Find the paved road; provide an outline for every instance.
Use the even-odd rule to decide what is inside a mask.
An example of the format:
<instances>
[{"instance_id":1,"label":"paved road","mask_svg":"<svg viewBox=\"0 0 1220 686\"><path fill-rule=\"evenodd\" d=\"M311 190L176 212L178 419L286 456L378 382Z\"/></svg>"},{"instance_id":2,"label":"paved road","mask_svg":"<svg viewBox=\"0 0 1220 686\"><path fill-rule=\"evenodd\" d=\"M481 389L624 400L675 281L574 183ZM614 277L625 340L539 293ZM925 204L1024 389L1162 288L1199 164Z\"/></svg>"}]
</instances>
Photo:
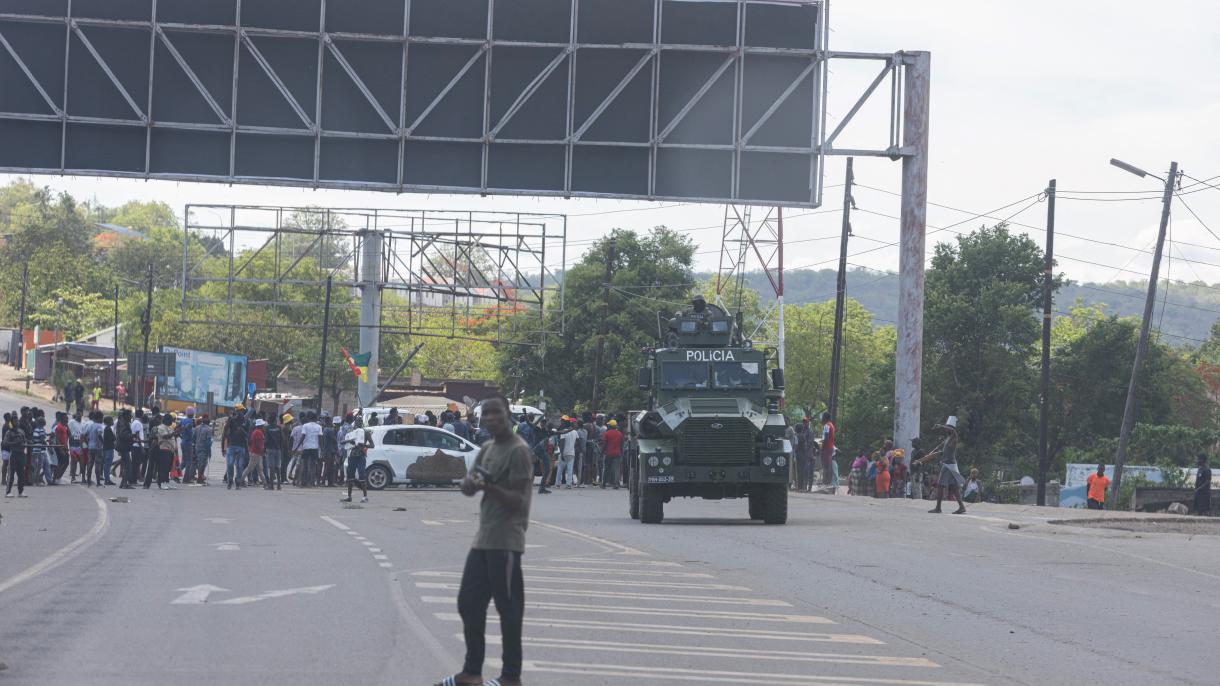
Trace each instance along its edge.
<instances>
[{"instance_id":1,"label":"paved road","mask_svg":"<svg viewBox=\"0 0 1220 686\"><path fill-rule=\"evenodd\" d=\"M1220 549L1216 536L1147 535L1046 524L1057 511L979 506L966 517L928 516L921 503L810 496L794 498L789 526L769 527L746 521L744 503L680 501L668 506L666 524L648 527L626 518L624 492L573 490L536 498L527 562L526 678L531 684L664 684L688 682L740 684L1043 684L1088 681L1108 684L1215 683L1208 633L1220 604L1214 592ZM454 601L461 567L475 525L477 502L448 489L376 492L369 506L344 508L333 490L230 492L216 486L144 491L68 487L34 489L31 499L0 502L0 659L10 667L0 677L7 684L426 684L460 666L462 646Z\"/></svg>"}]
</instances>

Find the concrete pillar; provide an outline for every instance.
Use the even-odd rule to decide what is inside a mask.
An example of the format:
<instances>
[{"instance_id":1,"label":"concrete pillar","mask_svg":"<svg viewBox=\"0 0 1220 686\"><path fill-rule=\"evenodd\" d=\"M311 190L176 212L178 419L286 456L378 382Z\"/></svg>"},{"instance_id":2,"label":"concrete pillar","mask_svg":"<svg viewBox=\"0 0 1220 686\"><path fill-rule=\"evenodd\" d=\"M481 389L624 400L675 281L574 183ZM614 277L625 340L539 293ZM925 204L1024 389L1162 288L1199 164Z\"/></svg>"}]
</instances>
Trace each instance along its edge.
<instances>
[{"instance_id":1,"label":"concrete pillar","mask_svg":"<svg viewBox=\"0 0 1220 686\"><path fill-rule=\"evenodd\" d=\"M359 340L359 352L371 352L368 373L368 381L358 380L358 395L361 406L369 406L375 403L379 381L378 369L379 361L381 302L381 268L383 260L383 235L375 231L366 231L361 234L362 242L359 288L361 300Z\"/></svg>"},{"instance_id":2,"label":"concrete pillar","mask_svg":"<svg viewBox=\"0 0 1220 686\"><path fill-rule=\"evenodd\" d=\"M900 245L899 268L899 297L896 358L894 436L895 444L909 451L911 438L920 435L923 341L924 271L927 195L930 71L930 52L908 52L902 57L905 68L904 91L903 144L905 155L902 161Z\"/></svg>"}]
</instances>

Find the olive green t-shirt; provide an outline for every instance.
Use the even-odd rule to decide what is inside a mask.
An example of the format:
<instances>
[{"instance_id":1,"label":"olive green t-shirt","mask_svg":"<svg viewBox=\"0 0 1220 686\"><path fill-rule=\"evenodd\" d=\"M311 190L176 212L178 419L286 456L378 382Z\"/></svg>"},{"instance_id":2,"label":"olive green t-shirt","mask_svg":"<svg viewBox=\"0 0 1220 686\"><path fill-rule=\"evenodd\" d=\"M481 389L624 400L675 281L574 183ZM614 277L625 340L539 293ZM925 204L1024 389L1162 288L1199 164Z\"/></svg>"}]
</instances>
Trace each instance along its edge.
<instances>
[{"instance_id":1,"label":"olive green t-shirt","mask_svg":"<svg viewBox=\"0 0 1220 686\"><path fill-rule=\"evenodd\" d=\"M480 506L479 528L472 548L482 550L506 550L525 553L525 534L528 524L532 490L533 464L530 451L526 443L514 434L509 440L502 443L492 440L483 445L475 462L475 467L481 467L489 473L484 481L513 492L512 483L522 484L516 491L523 498L523 507L516 511L511 511L502 504L485 493Z\"/></svg>"}]
</instances>

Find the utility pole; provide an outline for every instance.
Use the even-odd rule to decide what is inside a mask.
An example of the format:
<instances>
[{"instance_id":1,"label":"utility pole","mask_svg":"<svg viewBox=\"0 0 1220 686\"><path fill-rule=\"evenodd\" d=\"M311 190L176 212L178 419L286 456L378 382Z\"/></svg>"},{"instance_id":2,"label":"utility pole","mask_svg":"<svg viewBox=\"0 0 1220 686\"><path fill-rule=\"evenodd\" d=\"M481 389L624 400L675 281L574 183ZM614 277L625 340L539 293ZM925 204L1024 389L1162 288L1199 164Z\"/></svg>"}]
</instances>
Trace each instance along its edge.
<instances>
[{"instance_id":1,"label":"utility pole","mask_svg":"<svg viewBox=\"0 0 1220 686\"><path fill-rule=\"evenodd\" d=\"M1136 348L1120 432L1119 443L1113 472L1112 491L1116 499L1121 485L1122 471L1125 461L1134 420L1136 396L1142 364L1148 341L1151 321L1155 305L1159 268L1166 236L1174 188L1178 175L1178 162L1171 162L1169 173L1165 180L1162 212L1158 236L1148 285L1146 301L1141 324L1140 337Z\"/></svg>"},{"instance_id":2,"label":"utility pole","mask_svg":"<svg viewBox=\"0 0 1220 686\"><path fill-rule=\"evenodd\" d=\"M1056 193L1057 180L1051 179L1046 192L1048 203L1047 230L1044 263L1042 340L1041 375L1039 413L1039 461L1036 500L1038 506L1046 506L1046 480L1049 467L1048 436L1050 377L1050 355L1052 322L1053 274L1054 260L1053 255Z\"/></svg>"},{"instance_id":3,"label":"utility pole","mask_svg":"<svg viewBox=\"0 0 1220 686\"><path fill-rule=\"evenodd\" d=\"M151 326L153 283L153 268L151 263L148 268L146 295L146 305L141 318L141 331L143 340L139 388L136 393L137 399L137 410L142 409L145 396L146 373L148 368L147 359Z\"/></svg>"},{"instance_id":4,"label":"utility pole","mask_svg":"<svg viewBox=\"0 0 1220 686\"><path fill-rule=\"evenodd\" d=\"M113 398L112 411L117 413L117 408L119 397L117 390L119 383L119 375L117 366L119 339L119 286L116 284L114 288L114 342L112 354L112 396Z\"/></svg>"},{"instance_id":5,"label":"utility pole","mask_svg":"<svg viewBox=\"0 0 1220 686\"><path fill-rule=\"evenodd\" d=\"M850 213L853 208L852 186L854 181L853 166L853 157L847 157L846 167L840 251L837 280L834 327L830 376L830 386L827 410L831 416L831 422L838 422L837 409L845 312L847 254L849 238L852 233L850 221Z\"/></svg>"},{"instance_id":6,"label":"utility pole","mask_svg":"<svg viewBox=\"0 0 1220 686\"><path fill-rule=\"evenodd\" d=\"M617 239L613 234L608 243L608 254L603 285L603 298L601 318L595 357L593 375L593 386L591 408L594 412L599 411L602 391L601 379L605 342L608 330L610 288L614 270L614 262L616 257Z\"/></svg>"},{"instance_id":7,"label":"utility pole","mask_svg":"<svg viewBox=\"0 0 1220 686\"><path fill-rule=\"evenodd\" d=\"M324 319L323 323L318 386L318 407L319 417L323 412L323 405L328 341L329 323L333 276L328 276L325 288L324 311Z\"/></svg>"},{"instance_id":8,"label":"utility pole","mask_svg":"<svg viewBox=\"0 0 1220 686\"><path fill-rule=\"evenodd\" d=\"M23 267L22 291L20 303L19 316L19 344L18 348L19 352L17 361L15 368L20 369L24 364L24 332L26 316L26 306L27 302L29 278L28 279L29 265L28 260ZM34 341L35 348L38 341Z\"/></svg>"}]
</instances>

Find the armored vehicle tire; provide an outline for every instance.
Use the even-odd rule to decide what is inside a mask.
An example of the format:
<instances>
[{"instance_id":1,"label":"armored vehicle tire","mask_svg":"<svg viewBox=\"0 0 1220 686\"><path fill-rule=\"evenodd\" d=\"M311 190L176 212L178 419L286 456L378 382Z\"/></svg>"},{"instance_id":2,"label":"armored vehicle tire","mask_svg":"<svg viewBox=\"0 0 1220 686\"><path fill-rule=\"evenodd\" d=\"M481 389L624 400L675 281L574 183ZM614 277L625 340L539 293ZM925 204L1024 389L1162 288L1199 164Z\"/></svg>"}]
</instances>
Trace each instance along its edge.
<instances>
[{"instance_id":1,"label":"armored vehicle tire","mask_svg":"<svg viewBox=\"0 0 1220 686\"><path fill-rule=\"evenodd\" d=\"M641 484L639 488L639 518L642 523L661 523L663 519L664 497L660 489L654 486L649 486Z\"/></svg>"},{"instance_id":2,"label":"armored vehicle tire","mask_svg":"<svg viewBox=\"0 0 1220 686\"><path fill-rule=\"evenodd\" d=\"M763 519L763 498L761 493L755 493L751 492L748 496L748 506L750 519L755 520Z\"/></svg>"},{"instance_id":3,"label":"armored vehicle tire","mask_svg":"<svg viewBox=\"0 0 1220 686\"><path fill-rule=\"evenodd\" d=\"M785 524L788 516L788 492L785 484L772 484L761 494L762 518L766 524Z\"/></svg>"},{"instance_id":4,"label":"armored vehicle tire","mask_svg":"<svg viewBox=\"0 0 1220 686\"><path fill-rule=\"evenodd\" d=\"M640 519L640 505L639 492L638 475L634 467L629 470L628 481L629 514L632 519Z\"/></svg>"}]
</instances>

